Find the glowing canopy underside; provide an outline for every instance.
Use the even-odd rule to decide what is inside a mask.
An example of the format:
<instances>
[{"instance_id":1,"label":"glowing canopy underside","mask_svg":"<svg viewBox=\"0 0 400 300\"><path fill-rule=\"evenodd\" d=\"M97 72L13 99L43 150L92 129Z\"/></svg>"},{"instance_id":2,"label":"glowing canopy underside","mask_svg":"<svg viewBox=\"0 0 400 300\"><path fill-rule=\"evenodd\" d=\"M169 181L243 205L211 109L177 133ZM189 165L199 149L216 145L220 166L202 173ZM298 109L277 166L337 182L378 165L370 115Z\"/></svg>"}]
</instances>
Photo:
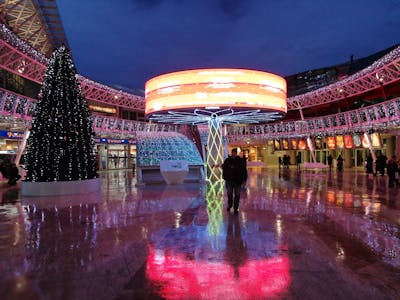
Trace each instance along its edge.
<instances>
[{"instance_id":1,"label":"glowing canopy underside","mask_svg":"<svg viewBox=\"0 0 400 300\"><path fill-rule=\"evenodd\" d=\"M260 71L240 69L197 69L177 72L166 74L153 78L146 82L145 101L145 114L155 121L162 121L161 115L173 115L173 122L180 119L180 123L189 123L198 117L199 111L204 118L204 112L216 113L222 116L221 112L229 112L231 122L235 122L235 115L240 115L240 122L243 123L243 112L251 112L252 117L256 114L262 114L261 120L267 116L274 116L264 121L270 121L284 116L287 112L286 97L286 83L285 79L277 75Z\"/></svg>"}]
</instances>

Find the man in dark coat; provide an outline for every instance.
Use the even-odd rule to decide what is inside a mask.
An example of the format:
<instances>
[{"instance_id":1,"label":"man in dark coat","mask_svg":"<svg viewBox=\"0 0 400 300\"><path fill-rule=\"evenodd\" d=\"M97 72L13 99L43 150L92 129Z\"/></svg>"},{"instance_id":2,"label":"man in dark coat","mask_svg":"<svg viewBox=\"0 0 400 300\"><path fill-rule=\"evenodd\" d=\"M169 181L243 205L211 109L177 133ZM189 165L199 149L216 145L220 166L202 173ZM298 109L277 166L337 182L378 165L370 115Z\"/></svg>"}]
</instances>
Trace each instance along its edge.
<instances>
[{"instance_id":1,"label":"man in dark coat","mask_svg":"<svg viewBox=\"0 0 400 300\"><path fill-rule=\"evenodd\" d=\"M227 211L229 212L233 205L235 215L237 214L239 205L241 189L242 184L245 182L247 175L246 164L246 160L245 160L237 155L237 148L233 148L230 157L226 158L222 166L223 174L227 191L228 203Z\"/></svg>"},{"instance_id":2,"label":"man in dark coat","mask_svg":"<svg viewBox=\"0 0 400 300\"><path fill-rule=\"evenodd\" d=\"M13 163L9 165L7 171L8 180L9 178L8 184L11 185L16 185L16 181L20 179L21 177L19 174L18 168L17 167L15 163Z\"/></svg>"},{"instance_id":3,"label":"man in dark coat","mask_svg":"<svg viewBox=\"0 0 400 300\"><path fill-rule=\"evenodd\" d=\"M389 178L389 187L393 187L394 185L395 182L397 187L398 183L399 184L397 180L396 179L396 174L398 171L398 166L396 158L395 154L394 156L393 154L392 158L387 161L387 166L386 164L387 169L387 173Z\"/></svg>"},{"instance_id":4,"label":"man in dark coat","mask_svg":"<svg viewBox=\"0 0 400 300\"><path fill-rule=\"evenodd\" d=\"M342 157L340 153L337 159L337 170L341 172L342 170L343 172L343 163L344 159Z\"/></svg>"},{"instance_id":5,"label":"man in dark coat","mask_svg":"<svg viewBox=\"0 0 400 300\"><path fill-rule=\"evenodd\" d=\"M372 174L373 174L373 159L371 155L372 154L369 154L366 159L366 169L367 175Z\"/></svg>"},{"instance_id":6,"label":"man in dark coat","mask_svg":"<svg viewBox=\"0 0 400 300\"><path fill-rule=\"evenodd\" d=\"M333 171L332 170L332 167L333 159L332 155L329 154L328 158L327 159L329 167L329 172Z\"/></svg>"},{"instance_id":7,"label":"man in dark coat","mask_svg":"<svg viewBox=\"0 0 400 300\"><path fill-rule=\"evenodd\" d=\"M377 157L376 164L376 176L379 172L383 177L385 173L386 161L387 163L387 157L383 154L382 153Z\"/></svg>"}]
</instances>

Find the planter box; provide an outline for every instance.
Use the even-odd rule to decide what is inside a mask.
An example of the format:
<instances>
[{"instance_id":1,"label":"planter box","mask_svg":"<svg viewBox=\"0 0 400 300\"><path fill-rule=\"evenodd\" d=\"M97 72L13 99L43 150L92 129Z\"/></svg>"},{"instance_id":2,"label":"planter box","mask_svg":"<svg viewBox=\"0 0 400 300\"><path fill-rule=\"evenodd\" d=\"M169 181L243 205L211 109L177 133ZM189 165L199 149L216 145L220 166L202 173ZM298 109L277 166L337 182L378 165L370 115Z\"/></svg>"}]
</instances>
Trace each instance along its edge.
<instances>
[{"instance_id":1,"label":"planter box","mask_svg":"<svg viewBox=\"0 0 400 300\"><path fill-rule=\"evenodd\" d=\"M70 195L75 194L88 193L100 190L100 178L96 178L94 179L83 180L75 181L64 181L42 182L29 182L23 181L21 184L21 196L47 196Z\"/></svg>"}]
</instances>

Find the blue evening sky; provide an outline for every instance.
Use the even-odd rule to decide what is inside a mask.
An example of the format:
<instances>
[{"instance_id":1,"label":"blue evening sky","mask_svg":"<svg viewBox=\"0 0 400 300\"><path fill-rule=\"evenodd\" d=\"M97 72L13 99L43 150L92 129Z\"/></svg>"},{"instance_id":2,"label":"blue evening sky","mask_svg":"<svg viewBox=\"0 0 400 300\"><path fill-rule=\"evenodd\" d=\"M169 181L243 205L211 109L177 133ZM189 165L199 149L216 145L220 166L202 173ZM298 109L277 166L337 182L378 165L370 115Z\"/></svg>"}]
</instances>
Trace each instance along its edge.
<instances>
[{"instance_id":1,"label":"blue evening sky","mask_svg":"<svg viewBox=\"0 0 400 300\"><path fill-rule=\"evenodd\" d=\"M82 75L104 84L143 90L145 82L156 75L185 69L217 67L257 69L285 76L309 70L347 62L353 53L355 59L364 57L399 43L400 39L400 0L213 0L56 0L78 72Z\"/></svg>"}]
</instances>

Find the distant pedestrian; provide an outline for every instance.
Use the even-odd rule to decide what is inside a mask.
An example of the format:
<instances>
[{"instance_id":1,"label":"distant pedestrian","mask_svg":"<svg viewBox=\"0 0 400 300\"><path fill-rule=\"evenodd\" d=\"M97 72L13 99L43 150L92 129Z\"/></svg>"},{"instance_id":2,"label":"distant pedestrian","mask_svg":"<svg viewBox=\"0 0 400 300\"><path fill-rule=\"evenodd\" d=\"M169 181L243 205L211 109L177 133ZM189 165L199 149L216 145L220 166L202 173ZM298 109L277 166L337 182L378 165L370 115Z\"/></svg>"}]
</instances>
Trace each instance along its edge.
<instances>
[{"instance_id":1,"label":"distant pedestrian","mask_svg":"<svg viewBox=\"0 0 400 300\"><path fill-rule=\"evenodd\" d=\"M8 177L7 172L8 165L6 161L4 159L0 164L0 170L1 174L4 179Z\"/></svg>"},{"instance_id":2,"label":"distant pedestrian","mask_svg":"<svg viewBox=\"0 0 400 300\"><path fill-rule=\"evenodd\" d=\"M343 163L344 159L342 157L340 153L337 159L337 170L340 172L344 171L343 170Z\"/></svg>"},{"instance_id":3,"label":"distant pedestrian","mask_svg":"<svg viewBox=\"0 0 400 300\"><path fill-rule=\"evenodd\" d=\"M380 173L382 177L383 175L384 177L386 164L387 160L387 157L383 154L382 153L377 157L376 164L376 176L379 172Z\"/></svg>"},{"instance_id":4,"label":"distant pedestrian","mask_svg":"<svg viewBox=\"0 0 400 300\"><path fill-rule=\"evenodd\" d=\"M18 181L21 177L19 174L18 168L17 167L15 163L11 163L13 164L10 164L7 170L7 177L9 179L8 184L11 185L16 185L16 181Z\"/></svg>"},{"instance_id":5,"label":"distant pedestrian","mask_svg":"<svg viewBox=\"0 0 400 300\"><path fill-rule=\"evenodd\" d=\"M301 159L301 155L299 151L296 156L296 161L297 171L300 171Z\"/></svg>"},{"instance_id":6,"label":"distant pedestrian","mask_svg":"<svg viewBox=\"0 0 400 300\"><path fill-rule=\"evenodd\" d=\"M373 159L371 155L370 153L366 159L366 169L367 175L371 174L375 174L373 172Z\"/></svg>"},{"instance_id":7,"label":"distant pedestrian","mask_svg":"<svg viewBox=\"0 0 400 300\"><path fill-rule=\"evenodd\" d=\"M285 168L289 168L290 162L290 156L285 154L283 157L283 164Z\"/></svg>"},{"instance_id":8,"label":"distant pedestrian","mask_svg":"<svg viewBox=\"0 0 400 300\"><path fill-rule=\"evenodd\" d=\"M397 187L399 183L397 179L396 181L396 175L399 169L398 168L396 157L394 154L391 159L388 160L386 165L387 169L387 173L389 178L389 187L393 187L394 185L395 182Z\"/></svg>"},{"instance_id":9,"label":"distant pedestrian","mask_svg":"<svg viewBox=\"0 0 400 300\"><path fill-rule=\"evenodd\" d=\"M332 168L333 158L331 154L330 153L327 159L328 164L329 168L329 172L333 171L332 170Z\"/></svg>"}]
</instances>

